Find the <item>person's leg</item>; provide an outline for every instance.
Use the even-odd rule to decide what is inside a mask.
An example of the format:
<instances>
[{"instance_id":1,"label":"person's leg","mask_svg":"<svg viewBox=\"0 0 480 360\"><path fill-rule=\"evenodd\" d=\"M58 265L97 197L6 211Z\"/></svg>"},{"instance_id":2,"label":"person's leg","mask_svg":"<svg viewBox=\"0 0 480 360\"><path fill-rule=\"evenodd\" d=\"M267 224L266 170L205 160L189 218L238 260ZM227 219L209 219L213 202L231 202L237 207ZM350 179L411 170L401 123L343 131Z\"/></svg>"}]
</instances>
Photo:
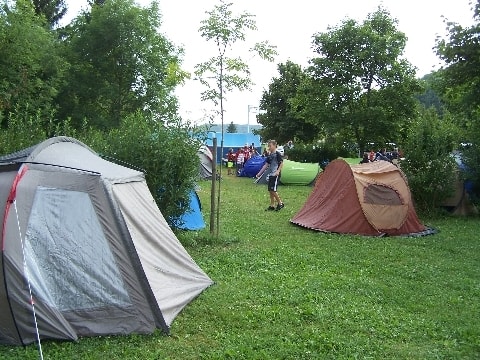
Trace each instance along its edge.
<instances>
[{"instance_id":1,"label":"person's leg","mask_svg":"<svg viewBox=\"0 0 480 360\"><path fill-rule=\"evenodd\" d=\"M275 210L275 199L273 185L274 187L274 182L271 176L269 176L267 182L268 180L268 184L267 186L269 193L270 200L270 204L268 208L265 210L270 211Z\"/></svg>"},{"instance_id":2,"label":"person's leg","mask_svg":"<svg viewBox=\"0 0 480 360\"><path fill-rule=\"evenodd\" d=\"M270 190L273 190L273 194L274 200L277 204L276 209L276 211L282 210L280 209L284 208L284 204L281 199L277 191L278 187L278 183L279 179L280 178L276 177L274 182L271 187Z\"/></svg>"},{"instance_id":3,"label":"person's leg","mask_svg":"<svg viewBox=\"0 0 480 360\"><path fill-rule=\"evenodd\" d=\"M272 191L269 192L270 196L270 206L275 206L275 193Z\"/></svg>"},{"instance_id":4,"label":"person's leg","mask_svg":"<svg viewBox=\"0 0 480 360\"><path fill-rule=\"evenodd\" d=\"M279 192L275 192L273 193L274 199L277 203L277 204L281 204L283 203L278 193Z\"/></svg>"},{"instance_id":5,"label":"person's leg","mask_svg":"<svg viewBox=\"0 0 480 360\"><path fill-rule=\"evenodd\" d=\"M275 192L275 200L277 201L277 205L275 210L278 211L279 211L285 207L284 203L283 202L277 192Z\"/></svg>"}]
</instances>

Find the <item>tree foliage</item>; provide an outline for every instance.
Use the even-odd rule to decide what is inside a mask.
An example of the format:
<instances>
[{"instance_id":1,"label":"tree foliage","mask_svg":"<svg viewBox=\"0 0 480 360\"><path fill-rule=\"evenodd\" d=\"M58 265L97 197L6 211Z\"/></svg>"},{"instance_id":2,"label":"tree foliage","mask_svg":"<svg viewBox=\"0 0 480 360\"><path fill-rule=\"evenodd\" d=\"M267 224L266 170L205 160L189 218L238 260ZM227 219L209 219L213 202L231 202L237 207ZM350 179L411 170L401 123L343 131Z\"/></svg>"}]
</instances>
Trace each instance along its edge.
<instances>
[{"instance_id":1,"label":"tree foliage","mask_svg":"<svg viewBox=\"0 0 480 360\"><path fill-rule=\"evenodd\" d=\"M233 120L227 127L227 133L237 133L237 127L234 123Z\"/></svg>"},{"instance_id":2,"label":"tree foliage","mask_svg":"<svg viewBox=\"0 0 480 360\"><path fill-rule=\"evenodd\" d=\"M476 111L477 107L480 106L480 0L478 0L474 6L474 19L476 23L473 26L465 27L453 22L446 22L448 34L446 39L439 39L437 43L437 55L445 62L446 66L442 71L442 85L445 99L450 109L454 111L471 113Z\"/></svg>"},{"instance_id":3,"label":"tree foliage","mask_svg":"<svg viewBox=\"0 0 480 360\"><path fill-rule=\"evenodd\" d=\"M39 15L44 16L47 22L51 28L54 28L59 22L67 13L67 6L64 0L32 0L36 14Z\"/></svg>"},{"instance_id":4,"label":"tree foliage","mask_svg":"<svg viewBox=\"0 0 480 360\"><path fill-rule=\"evenodd\" d=\"M468 169L466 176L474 182L479 193L480 184L480 65L480 0L476 0L473 7L473 18L475 22L472 26L465 27L453 22L447 22L447 38L437 40L437 53L446 65L438 72L436 86L440 90L444 104L450 112L457 114L458 122L464 131L461 140L469 145L464 150L464 160Z\"/></svg>"},{"instance_id":5,"label":"tree foliage","mask_svg":"<svg viewBox=\"0 0 480 360\"><path fill-rule=\"evenodd\" d=\"M27 0L18 0L12 5L5 4L0 9L0 113L3 120L2 125L5 126L10 114L18 111L22 114L49 116L55 107L54 100L61 86L63 75L67 69L67 64L60 54L59 42L55 34L45 27L45 20L37 16L31 2Z\"/></svg>"},{"instance_id":6,"label":"tree foliage","mask_svg":"<svg viewBox=\"0 0 480 360\"><path fill-rule=\"evenodd\" d=\"M48 22L47 14L35 9L31 0L7 1L0 9L0 153L7 154L34 145L50 137L63 135L77 138L102 154L145 170L148 184L166 220L172 220L185 210L185 204L198 172L197 142L192 139L191 129L180 122L177 112L177 100L172 92L186 75L180 68L180 51L159 32L160 18L156 2L147 8L139 7L131 0L94 1L92 7L81 14L59 34ZM37 1L38 5L48 3ZM51 4L61 4L52 0Z\"/></svg>"},{"instance_id":7,"label":"tree foliage","mask_svg":"<svg viewBox=\"0 0 480 360\"><path fill-rule=\"evenodd\" d=\"M407 159L400 164L407 176L411 190L417 205L424 210L431 210L441 205L443 201L452 194L456 176L457 165L451 154L456 149L459 131L453 119L447 114L441 119L433 108L421 111L419 116L409 129L403 147Z\"/></svg>"},{"instance_id":8,"label":"tree foliage","mask_svg":"<svg viewBox=\"0 0 480 360\"><path fill-rule=\"evenodd\" d=\"M305 118L309 121L322 127L324 133L332 135L340 133L355 140L361 150L365 149L368 142L380 143L395 142L399 139L401 132L415 115L415 101L413 96L420 88L415 76L415 69L402 57L406 42L406 35L397 29L397 23L386 10L380 8L370 15L361 23L351 19L344 20L339 26L329 28L327 32L316 34L313 41L313 47L318 56L310 61L310 66L307 70L310 76L302 90L297 102L303 109Z\"/></svg>"},{"instance_id":9,"label":"tree foliage","mask_svg":"<svg viewBox=\"0 0 480 360\"><path fill-rule=\"evenodd\" d=\"M197 155L197 151L201 144L191 136L190 129L177 121L171 121L167 124L157 121L152 117L147 116L141 112L124 117L119 127L111 130L106 134L104 153L127 164L131 164L145 171L147 183L159 206L167 220L175 219L184 213L190 191L194 188L198 175L199 159Z\"/></svg>"},{"instance_id":10,"label":"tree foliage","mask_svg":"<svg viewBox=\"0 0 480 360\"><path fill-rule=\"evenodd\" d=\"M124 118L138 111L154 116L160 121L166 121L177 113L177 100L173 92L174 88L181 83L186 75L180 68L179 62L180 50L157 31L161 24L158 5L155 1L147 8L138 7L133 0L110 0L101 5L93 5L90 11L79 16L70 27L66 40L65 54L71 66L65 85L58 99L60 107L59 112L60 118L71 117L77 125L85 118L91 119L93 125L102 128L118 127Z\"/></svg>"},{"instance_id":11,"label":"tree foliage","mask_svg":"<svg viewBox=\"0 0 480 360\"><path fill-rule=\"evenodd\" d=\"M279 76L273 79L269 85L268 90L264 91L260 104L260 108L264 113L259 114L257 118L258 122L263 125L260 135L265 139L276 139L282 143L294 139L297 141L309 142L317 137L319 131L317 125L312 122L306 122L302 116L300 110L294 101L298 94L299 89L308 77L300 66L288 60L286 63L278 65L278 70Z\"/></svg>"},{"instance_id":12,"label":"tree foliage","mask_svg":"<svg viewBox=\"0 0 480 360\"><path fill-rule=\"evenodd\" d=\"M419 93L416 97L419 101L422 106L427 109L433 108L439 115L443 115L445 106L443 101L441 97L441 93L438 88L439 79L441 72L436 71L426 75L421 79L421 83L423 87L423 92Z\"/></svg>"}]
</instances>

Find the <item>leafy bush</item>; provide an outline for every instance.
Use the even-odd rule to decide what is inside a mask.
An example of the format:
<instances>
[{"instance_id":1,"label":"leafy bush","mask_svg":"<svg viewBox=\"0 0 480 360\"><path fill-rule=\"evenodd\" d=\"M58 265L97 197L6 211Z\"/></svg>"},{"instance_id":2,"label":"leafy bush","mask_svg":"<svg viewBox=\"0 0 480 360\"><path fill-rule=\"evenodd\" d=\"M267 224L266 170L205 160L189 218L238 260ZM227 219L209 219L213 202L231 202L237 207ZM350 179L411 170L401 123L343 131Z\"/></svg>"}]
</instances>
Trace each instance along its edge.
<instances>
[{"instance_id":1,"label":"leafy bush","mask_svg":"<svg viewBox=\"0 0 480 360\"><path fill-rule=\"evenodd\" d=\"M124 119L118 129L112 129L106 136L106 147L103 152L109 156L136 167L145 171L148 185L163 214L167 220L179 217L186 209L182 204L188 204L189 193L194 187L198 176L199 160L197 153L200 144L193 139L188 128L180 123L174 121L166 124L156 121L141 113L137 113Z\"/></svg>"},{"instance_id":2,"label":"leafy bush","mask_svg":"<svg viewBox=\"0 0 480 360\"><path fill-rule=\"evenodd\" d=\"M286 154L290 160L307 163L319 163L331 161L339 157L349 157L353 156L352 151L349 151L348 147L343 144L338 144L330 142L319 142L310 144L296 143L292 149L286 149Z\"/></svg>"},{"instance_id":3,"label":"leafy bush","mask_svg":"<svg viewBox=\"0 0 480 360\"><path fill-rule=\"evenodd\" d=\"M3 120L0 113L0 122L3 121L5 128L0 131L0 154L8 154L34 145L42 141L47 138L47 132L45 124L42 121L42 115L40 111L38 111L32 115L32 112L24 109L10 114Z\"/></svg>"},{"instance_id":4,"label":"leafy bush","mask_svg":"<svg viewBox=\"0 0 480 360\"><path fill-rule=\"evenodd\" d=\"M447 113L443 118L439 118L435 111L431 109L423 111L409 129L404 147L406 160L401 163L401 167L407 176L412 193L418 207L425 211L429 211L441 205L443 201L453 193L456 176L457 166L452 154L458 141L458 130Z\"/></svg>"}]
</instances>

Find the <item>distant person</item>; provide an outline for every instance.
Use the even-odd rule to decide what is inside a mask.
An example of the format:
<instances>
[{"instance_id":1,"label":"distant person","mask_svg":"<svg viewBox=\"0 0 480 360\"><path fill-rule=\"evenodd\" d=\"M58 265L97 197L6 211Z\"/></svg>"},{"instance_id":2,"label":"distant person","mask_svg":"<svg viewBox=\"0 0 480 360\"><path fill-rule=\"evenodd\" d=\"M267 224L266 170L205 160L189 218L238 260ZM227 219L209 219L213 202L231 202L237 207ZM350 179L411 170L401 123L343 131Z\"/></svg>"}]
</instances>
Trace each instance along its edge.
<instances>
[{"instance_id":1,"label":"distant person","mask_svg":"<svg viewBox=\"0 0 480 360\"><path fill-rule=\"evenodd\" d=\"M385 161L390 162L390 160L387 156L386 151L386 149L382 149L376 154L375 161Z\"/></svg>"},{"instance_id":2,"label":"distant person","mask_svg":"<svg viewBox=\"0 0 480 360\"><path fill-rule=\"evenodd\" d=\"M396 146L391 153L391 158L392 163L396 166L398 166L400 158L400 155L399 150Z\"/></svg>"},{"instance_id":3,"label":"distant person","mask_svg":"<svg viewBox=\"0 0 480 360\"><path fill-rule=\"evenodd\" d=\"M369 154L369 160L370 162L374 162L375 161L376 153L372 150L374 149L372 149Z\"/></svg>"},{"instance_id":4,"label":"distant person","mask_svg":"<svg viewBox=\"0 0 480 360\"><path fill-rule=\"evenodd\" d=\"M369 154L370 153L365 152L363 155L363 157L361 161L360 160L360 164L366 164L370 163Z\"/></svg>"},{"instance_id":5,"label":"distant person","mask_svg":"<svg viewBox=\"0 0 480 360\"><path fill-rule=\"evenodd\" d=\"M330 162L329 159L323 159L323 160L319 162L319 165L322 170L325 170L327 166L328 166Z\"/></svg>"},{"instance_id":6,"label":"distant person","mask_svg":"<svg viewBox=\"0 0 480 360\"><path fill-rule=\"evenodd\" d=\"M240 149L239 153L238 153L236 161L237 163L237 173L239 173L243 168L245 160L245 154L243 149Z\"/></svg>"},{"instance_id":7,"label":"distant person","mask_svg":"<svg viewBox=\"0 0 480 360\"><path fill-rule=\"evenodd\" d=\"M245 145L243 151L244 149L244 164L250 159L251 153L249 148L248 145Z\"/></svg>"},{"instance_id":8,"label":"distant person","mask_svg":"<svg viewBox=\"0 0 480 360\"><path fill-rule=\"evenodd\" d=\"M227 174L230 175L234 175L234 170L235 158L236 158L232 148L230 148L228 153L227 154Z\"/></svg>"},{"instance_id":9,"label":"distant person","mask_svg":"<svg viewBox=\"0 0 480 360\"><path fill-rule=\"evenodd\" d=\"M250 151L251 153L251 157L253 157L260 156L260 155L255 147L252 147Z\"/></svg>"},{"instance_id":10,"label":"distant person","mask_svg":"<svg viewBox=\"0 0 480 360\"><path fill-rule=\"evenodd\" d=\"M277 150L277 144L275 140L270 140L268 143L268 148L269 154L263 167L256 176L258 180L263 174L266 170L268 172L267 179L268 185L268 189L270 196L270 205L265 211L279 211L285 207L285 206L278 193L278 184L282 168L283 168L283 159L281 154Z\"/></svg>"}]
</instances>

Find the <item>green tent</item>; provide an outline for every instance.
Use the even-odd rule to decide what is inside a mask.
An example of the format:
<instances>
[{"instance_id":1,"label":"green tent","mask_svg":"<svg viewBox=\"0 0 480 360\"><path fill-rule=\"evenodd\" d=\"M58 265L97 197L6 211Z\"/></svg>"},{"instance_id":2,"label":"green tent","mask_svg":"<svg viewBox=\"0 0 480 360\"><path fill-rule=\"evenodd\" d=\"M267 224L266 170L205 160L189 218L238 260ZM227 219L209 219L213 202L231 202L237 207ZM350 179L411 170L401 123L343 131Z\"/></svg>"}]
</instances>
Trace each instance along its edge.
<instances>
[{"instance_id":1,"label":"green tent","mask_svg":"<svg viewBox=\"0 0 480 360\"><path fill-rule=\"evenodd\" d=\"M311 185L315 180L318 174L321 170L319 164L311 163L301 163L288 160L284 160L284 163L281 176L280 181L283 185Z\"/></svg>"}]
</instances>

